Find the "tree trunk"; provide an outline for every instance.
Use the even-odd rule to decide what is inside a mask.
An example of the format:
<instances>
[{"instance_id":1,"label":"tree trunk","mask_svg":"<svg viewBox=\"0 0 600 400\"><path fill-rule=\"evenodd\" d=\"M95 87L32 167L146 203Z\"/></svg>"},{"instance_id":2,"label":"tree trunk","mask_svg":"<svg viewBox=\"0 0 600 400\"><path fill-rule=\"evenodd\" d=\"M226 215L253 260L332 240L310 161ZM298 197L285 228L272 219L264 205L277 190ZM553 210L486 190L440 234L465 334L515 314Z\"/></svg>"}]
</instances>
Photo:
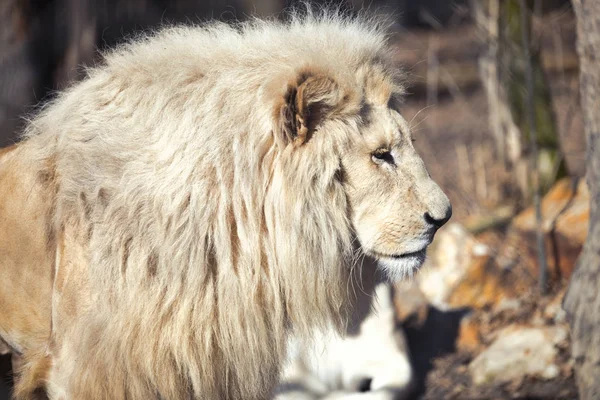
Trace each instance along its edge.
<instances>
[{"instance_id":1,"label":"tree trunk","mask_svg":"<svg viewBox=\"0 0 600 400\"><path fill-rule=\"evenodd\" d=\"M246 13L252 15L257 15L263 17L271 17L280 12L284 8L286 4L285 0L266 0L262 1L246 0L242 0L242 5Z\"/></svg>"},{"instance_id":2,"label":"tree trunk","mask_svg":"<svg viewBox=\"0 0 600 400\"><path fill-rule=\"evenodd\" d=\"M16 141L15 133L21 125L20 115L24 112L27 106L35 101L35 96L39 96L40 82L40 77L31 59L32 32L35 28L28 17L26 8L18 0L8 0L0 2L0 148Z\"/></svg>"},{"instance_id":3,"label":"tree trunk","mask_svg":"<svg viewBox=\"0 0 600 400\"><path fill-rule=\"evenodd\" d=\"M95 27L90 8L92 0L56 0L52 2L12 0L0 0L0 148L17 141L17 133L23 125L23 115L30 111L33 105L45 99L52 90L66 85L68 81L76 77L76 65L82 61L91 61L95 44ZM69 16L69 20L65 22L65 15Z\"/></svg>"},{"instance_id":4,"label":"tree trunk","mask_svg":"<svg viewBox=\"0 0 600 400\"><path fill-rule=\"evenodd\" d=\"M72 81L80 79L83 75L83 69L78 67L81 64L91 64L93 60L96 42L96 20L94 6L93 2L89 0L68 0L64 1L68 16L66 52L55 73L55 85L59 87L65 87Z\"/></svg>"},{"instance_id":5,"label":"tree trunk","mask_svg":"<svg viewBox=\"0 0 600 400\"><path fill-rule=\"evenodd\" d=\"M479 67L481 79L487 97L490 127L494 136L497 157L503 162L514 177L514 186L518 187L520 196L528 201L532 198L531 187L531 142L526 107L529 94L524 89L526 85L526 66L529 61L534 73L533 90L533 116L537 127L534 141L539 149L536 162L539 170L541 191L546 192L554 182L566 173L566 166L561 154L548 83L542 68L538 47L532 37L532 12L528 7L525 11L525 23L523 22L521 4L518 0L471 0L471 5L480 36L483 38L484 48L479 60ZM523 31L527 31L528 43L523 43ZM527 60L526 54L532 56Z\"/></svg>"},{"instance_id":6,"label":"tree trunk","mask_svg":"<svg viewBox=\"0 0 600 400\"><path fill-rule=\"evenodd\" d=\"M600 399L600 244L600 152L600 58L600 2L596 0L572 0L577 19L578 28L578 51L580 58L580 87L587 145L586 168L591 201L590 222L587 240L570 283L563 305L569 316L572 336L572 353L575 360L575 370L581 400Z\"/></svg>"}]
</instances>

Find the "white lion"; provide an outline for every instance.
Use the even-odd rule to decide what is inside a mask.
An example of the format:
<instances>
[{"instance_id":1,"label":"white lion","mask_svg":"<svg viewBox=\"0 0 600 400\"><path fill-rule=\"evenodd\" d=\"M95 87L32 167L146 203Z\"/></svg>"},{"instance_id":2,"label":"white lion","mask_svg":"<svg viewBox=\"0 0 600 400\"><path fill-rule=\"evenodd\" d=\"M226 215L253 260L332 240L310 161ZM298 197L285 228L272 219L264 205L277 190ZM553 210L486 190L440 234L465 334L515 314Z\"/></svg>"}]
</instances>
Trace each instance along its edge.
<instances>
[{"instance_id":1,"label":"white lion","mask_svg":"<svg viewBox=\"0 0 600 400\"><path fill-rule=\"evenodd\" d=\"M288 347L288 361L284 370L283 381L279 386L276 400L313 400L318 399L335 400L398 400L407 398L411 393L413 381L412 370L409 359L409 352L404 334L397 324L393 298L393 288L391 284L382 280L371 259L365 259L361 266L362 270L355 284L356 298L353 303L346 334L342 337L329 332L319 332L313 340L308 341L303 338L294 338Z\"/></svg>"},{"instance_id":2,"label":"white lion","mask_svg":"<svg viewBox=\"0 0 600 400\"><path fill-rule=\"evenodd\" d=\"M0 163L0 268L4 277L0 297L0 337L24 358L17 382L17 396L28 398L40 386L53 399L265 399L273 394L290 335L305 337L332 324L342 328L349 302L348 280L356 251L375 257L393 279L419 268L436 230L451 216L448 199L430 178L412 144L408 125L395 108L402 91L383 32L369 20L350 20L333 14L308 15L281 22L252 21L231 26L215 23L202 27L174 27L134 41L108 54L102 64L88 71L87 78L65 91L28 124L23 142L3 154Z\"/></svg>"}]
</instances>

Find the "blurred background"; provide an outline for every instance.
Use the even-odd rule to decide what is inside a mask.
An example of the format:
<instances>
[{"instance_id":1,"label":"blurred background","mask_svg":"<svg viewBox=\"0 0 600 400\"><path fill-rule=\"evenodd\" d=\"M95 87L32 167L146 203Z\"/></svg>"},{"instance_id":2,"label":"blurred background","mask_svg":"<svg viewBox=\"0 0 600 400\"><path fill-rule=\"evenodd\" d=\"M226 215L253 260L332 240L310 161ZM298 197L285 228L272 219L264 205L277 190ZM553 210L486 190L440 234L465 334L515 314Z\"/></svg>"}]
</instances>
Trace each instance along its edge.
<instances>
[{"instance_id":1,"label":"blurred background","mask_svg":"<svg viewBox=\"0 0 600 400\"><path fill-rule=\"evenodd\" d=\"M569 0L373 0L364 5L362 0L341 0L340 6L351 13L364 7L393 19L391 39L399 67L408 72L408 94L401 110L413 129L415 144L431 174L451 198L454 210L452 222L441 230L429 254L426 269L412 281L395 285L396 327L404 333L413 379L404 396L415 399L577 399L569 335L561 301L588 232L589 196L585 178L585 138L579 91L579 60L576 50L577 28L575 15ZM100 51L111 48L136 31L156 28L164 23L199 23L213 18L226 21L255 15L276 17L296 2L285 0L0 0L0 147L14 143L28 113L54 96L54 92L83 77L83 66L95 63ZM2 357L5 395L10 386L10 357Z\"/></svg>"}]
</instances>

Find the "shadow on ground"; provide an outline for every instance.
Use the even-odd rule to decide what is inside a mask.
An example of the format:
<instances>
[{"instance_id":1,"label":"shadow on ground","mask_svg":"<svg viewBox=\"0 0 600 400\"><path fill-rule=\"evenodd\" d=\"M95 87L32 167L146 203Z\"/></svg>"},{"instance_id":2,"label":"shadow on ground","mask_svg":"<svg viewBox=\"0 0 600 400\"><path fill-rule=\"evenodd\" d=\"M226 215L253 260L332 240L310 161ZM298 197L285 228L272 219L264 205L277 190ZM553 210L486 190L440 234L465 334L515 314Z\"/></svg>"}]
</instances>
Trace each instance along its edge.
<instances>
[{"instance_id":1,"label":"shadow on ground","mask_svg":"<svg viewBox=\"0 0 600 400\"><path fill-rule=\"evenodd\" d=\"M456 341L459 333L460 323L463 317L471 312L469 308L464 308L447 311L440 310L430 305L428 310L427 319L422 324L418 324L414 319L409 318L402 323L402 329L404 329L411 358L415 380L415 385L412 399L417 399L425 393L425 386L427 375L433 368L433 360L444 355L452 353L456 351Z\"/></svg>"}]
</instances>

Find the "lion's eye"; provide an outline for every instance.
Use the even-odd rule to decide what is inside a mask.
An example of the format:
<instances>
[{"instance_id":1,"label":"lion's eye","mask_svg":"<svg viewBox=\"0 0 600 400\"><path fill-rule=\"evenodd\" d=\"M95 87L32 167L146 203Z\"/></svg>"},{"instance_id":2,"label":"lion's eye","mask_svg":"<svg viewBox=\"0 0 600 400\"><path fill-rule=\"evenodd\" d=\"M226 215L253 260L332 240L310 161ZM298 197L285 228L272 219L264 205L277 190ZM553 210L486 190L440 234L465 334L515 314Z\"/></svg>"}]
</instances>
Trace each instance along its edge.
<instances>
[{"instance_id":1,"label":"lion's eye","mask_svg":"<svg viewBox=\"0 0 600 400\"><path fill-rule=\"evenodd\" d=\"M395 165L395 161L393 156L389 150L378 150L372 154L372 161L378 164L385 163L383 162L388 163L392 165Z\"/></svg>"}]
</instances>

